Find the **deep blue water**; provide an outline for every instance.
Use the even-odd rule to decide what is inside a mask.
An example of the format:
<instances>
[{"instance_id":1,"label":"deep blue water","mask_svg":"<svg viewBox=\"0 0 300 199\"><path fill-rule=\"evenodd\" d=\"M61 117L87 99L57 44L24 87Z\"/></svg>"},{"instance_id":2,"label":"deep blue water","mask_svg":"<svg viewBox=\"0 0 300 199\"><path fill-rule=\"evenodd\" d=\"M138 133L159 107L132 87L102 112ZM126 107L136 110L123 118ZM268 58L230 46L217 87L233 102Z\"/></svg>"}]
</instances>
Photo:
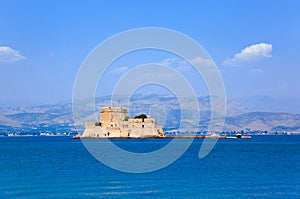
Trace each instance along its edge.
<instances>
[{"instance_id":1,"label":"deep blue water","mask_svg":"<svg viewBox=\"0 0 300 199\"><path fill-rule=\"evenodd\" d=\"M249 139L220 139L211 153L203 159L199 159L198 155L202 140L195 140L187 152L178 160L166 168L151 173L133 174L120 172L105 166L88 153L80 140L73 140L68 137L0 137L0 198L142 198L255 198L300 198L300 136L256 136ZM166 144L169 140L151 139L130 139L126 140L113 140L121 148L135 149L139 152L148 151Z\"/></svg>"}]
</instances>

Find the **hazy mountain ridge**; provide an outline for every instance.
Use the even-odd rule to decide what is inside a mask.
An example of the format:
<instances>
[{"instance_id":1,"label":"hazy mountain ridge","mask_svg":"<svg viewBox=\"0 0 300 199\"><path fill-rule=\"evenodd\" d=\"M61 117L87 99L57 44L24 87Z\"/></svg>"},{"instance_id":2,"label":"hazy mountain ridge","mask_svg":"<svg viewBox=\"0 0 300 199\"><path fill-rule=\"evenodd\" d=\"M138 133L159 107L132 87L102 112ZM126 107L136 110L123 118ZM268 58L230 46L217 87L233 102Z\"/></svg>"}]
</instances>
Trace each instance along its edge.
<instances>
[{"instance_id":1,"label":"hazy mountain ridge","mask_svg":"<svg viewBox=\"0 0 300 199\"><path fill-rule=\"evenodd\" d=\"M294 130L300 130L299 125L300 127L300 114L284 113L259 112L248 112L250 113L245 113L235 117L227 117L226 120L225 129L229 126L233 127L234 126L236 128L229 130L235 130L237 131L242 129L243 130L261 130L270 131L275 132L273 131Z\"/></svg>"},{"instance_id":2,"label":"hazy mountain ridge","mask_svg":"<svg viewBox=\"0 0 300 199\"><path fill-rule=\"evenodd\" d=\"M75 132L72 111L72 104L68 104L33 106L14 108L0 108L0 133L3 132L19 131L24 132ZM227 100L227 116L225 120L224 131L256 131L256 130L273 132L278 131L300 131L300 114L263 112L252 112L246 107L231 100ZM111 103L110 97L106 97L96 98L96 115L99 117L100 108L104 106L116 105L129 106L129 115L133 116L137 114L144 113L148 114L154 117L158 118L158 123L163 123L166 129L175 129L179 127L180 119L181 109L185 108L187 110L195 106L190 103L187 97L185 107L181 107L175 97L171 96L145 95L138 95L131 97L129 105L126 97L118 97L117 102ZM198 97L198 101L200 109L200 114L199 129L205 132L210 121L211 112L210 107L210 97ZM87 117L87 120L94 120L95 112ZM188 124L191 121L183 121Z\"/></svg>"}]
</instances>

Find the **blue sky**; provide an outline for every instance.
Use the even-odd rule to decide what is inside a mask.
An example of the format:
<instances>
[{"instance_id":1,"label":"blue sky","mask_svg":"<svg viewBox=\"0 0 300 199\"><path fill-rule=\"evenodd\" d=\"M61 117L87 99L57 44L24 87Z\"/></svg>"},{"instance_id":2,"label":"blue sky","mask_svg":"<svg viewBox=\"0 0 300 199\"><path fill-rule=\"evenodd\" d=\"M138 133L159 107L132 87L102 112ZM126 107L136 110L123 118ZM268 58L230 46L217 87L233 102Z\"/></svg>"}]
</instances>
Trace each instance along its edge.
<instances>
[{"instance_id":1,"label":"blue sky","mask_svg":"<svg viewBox=\"0 0 300 199\"><path fill-rule=\"evenodd\" d=\"M300 1L159 1L30 1L0 0L0 106L14 106L64 102L71 101L73 85L78 70L84 59L93 48L101 42L113 35L129 29L153 26L173 29L189 36L203 46L215 62L221 72L228 97L246 103L250 106L259 106L258 102L273 103L277 105L269 108L275 111L293 111L300 112L295 106L299 105L300 97L300 55ZM161 61L173 57L169 55L153 53L151 59L155 61ZM132 67L136 62L127 60L115 67ZM141 59L148 55L143 54Z\"/></svg>"}]
</instances>

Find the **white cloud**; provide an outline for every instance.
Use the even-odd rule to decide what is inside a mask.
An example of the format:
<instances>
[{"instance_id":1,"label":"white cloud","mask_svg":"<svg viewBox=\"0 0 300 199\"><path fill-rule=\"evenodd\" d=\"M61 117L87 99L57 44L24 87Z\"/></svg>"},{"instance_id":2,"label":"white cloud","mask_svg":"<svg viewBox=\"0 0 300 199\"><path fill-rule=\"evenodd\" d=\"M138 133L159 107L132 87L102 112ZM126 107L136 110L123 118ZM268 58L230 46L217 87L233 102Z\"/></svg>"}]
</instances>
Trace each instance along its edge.
<instances>
[{"instance_id":1,"label":"white cloud","mask_svg":"<svg viewBox=\"0 0 300 199\"><path fill-rule=\"evenodd\" d=\"M115 74L119 74L124 72L129 69L127 68L129 67L124 66L123 67L119 67L111 71L111 73Z\"/></svg>"},{"instance_id":2,"label":"white cloud","mask_svg":"<svg viewBox=\"0 0 300 199\"><path fill-rule=\"evenodd\" d=\"M15 62L26 59L26 57L20 54L20 52L11 48L7 46L0 46L0 62Z\"/></svg>"},{"instance_id":3,"label":"white cloud","mask_svg":"<svg viewBox=\"0 0 300 199\"><path fill-rule=\"evenodd\" d=\"M192 65L193 64L200 67L214 67L215 65L211 59L207 58L199 57L197 57L191 60Z\"/></svg>"},{"instance_id":4,"label":"white cloud","mask_svg":"<svg viewBox=\"0 0 300 199\"><path fill-rule=\"evenodd\" d=\"M250 71L250 73L255 74L261 74L265 72L261 69L259 68L258 68L252 68Z\"/></svg>"},{"instance_id":5,"label":"white cloud","mask_svg":"<svg viewBox=\"0 0 300 199\"><path fill-rule=\"evenodd\" d=\"M238 66L251 61L256 60L263 58L268 58L272 57L271 53L272 49L272 44L262 43L258 43L260 44L255 44L247 47L245 48L240 52L236 54L235 54L233 58L227 58L223 63L223 65L232 66Z\"/></svg>"},{"instance_id":6,"label":"white cloud","mask_svg":"<svg viewBox=\"0 0 300 199\"><path fill-rule=\"evenodd\" d=\"M166 59L162 61L161 60L161 64L171 66L169 65L178 64L179 63L179 59L175 57L171 57Z\"/></svg>"},{"instance_id":7,"label":"white cloud","mask_svg":"<svg viewBox=\"0 0 300 199\"><path fill-rule=\"evenodd\" d=\"M188 67L186 66L190 65L187 61L183 59L180 59L173 57L169 58L168 58L162 61L161 64L162 64L175 67L182 66ZM191 65L192 64L197 65L195 66L206 67L210 67L215 66L211 59L202 57L196 57L190 60Z\"/></svg>"},{"instance_id":8,"label":"white cloud","mask_svg":"<svg viewBox=\"0 0 300 199\"><path fill-rule=\"evenodd\" d=\"M191 72L191 68L192 66L187 62L183 59L175 57L169 57L171 58L167 58L159 63L170 67L181 73L187 73Z\"/></svg>"}]
</instances>

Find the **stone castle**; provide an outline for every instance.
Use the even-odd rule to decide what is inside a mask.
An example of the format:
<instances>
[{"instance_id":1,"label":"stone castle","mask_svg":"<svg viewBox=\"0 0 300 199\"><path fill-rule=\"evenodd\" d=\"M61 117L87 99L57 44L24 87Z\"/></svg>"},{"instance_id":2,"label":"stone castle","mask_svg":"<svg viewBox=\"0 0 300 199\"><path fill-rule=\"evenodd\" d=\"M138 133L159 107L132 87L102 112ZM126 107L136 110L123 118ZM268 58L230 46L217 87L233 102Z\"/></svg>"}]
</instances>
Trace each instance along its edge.
<instances>
[{"instance_id":1,"label":"stone castle","mask_svg":"<svg viewBox=\"0 0 300 199\"><path fill-rule=\"evenodd\" d=\"M147 117L139 118L132 118L128 116L128 110L124 107L103 107L100 114L100 122L87 122L84 133L81 136L81 138L133 138L156 137L163 137L164 135L163 130L161 126L157 126L156 119Z\"/></svg>"}]
</instances>

